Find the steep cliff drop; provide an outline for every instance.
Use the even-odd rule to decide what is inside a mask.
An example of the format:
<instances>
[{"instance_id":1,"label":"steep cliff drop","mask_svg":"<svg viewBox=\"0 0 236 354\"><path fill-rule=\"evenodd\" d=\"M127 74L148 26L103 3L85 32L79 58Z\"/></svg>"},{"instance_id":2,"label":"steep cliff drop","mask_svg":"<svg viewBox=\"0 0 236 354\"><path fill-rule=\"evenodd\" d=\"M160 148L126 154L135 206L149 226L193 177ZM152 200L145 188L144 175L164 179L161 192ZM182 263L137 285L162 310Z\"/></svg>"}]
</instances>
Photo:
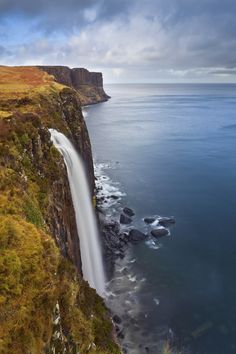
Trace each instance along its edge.
<instances>
[{"instance_id":1,"label":"steep cliff drop","mask_svg":"<svg viewBox=\"0 0 236 354\"><path fill-rule=\"evenodd\" d=\"M69 140L61 133L53 129L50 129L51 137L53 143L63 156L67 169L68 176L76 218L78 233L80 236L80 241L82 264L82 270L84 279L87 280L90 286L96 289L99 295L104 295L105 289L105 279L102 260L101 249L99 243L98 232L94 213L90 197L89 188L83 164L75 149Z\"/></svg>"},{"instance_id":2,"label":"steep cliff drop","mask_svg":"<svg viewBox=\"0 0 236 354\"><path fill-rule=\"evenodd\" d=\"M120 350L114 338L114 330L109 312L106 308L104 302L82 277L81 256L82 235L77 233L76 216L63 157L53 144L48 129L53 128L65 134L70 140L86 165L90 190L94 190L94 176L90 141L81 110L81 103L78 91L54 81L53 77L35 67L0 67L0 222L0 354L13 354L33 353L37 354L68 353L90 353L119 354ZM98 291L102 293L103 280L98 280ZM79 182L84 187L81 176Z\"/></svg>"},{"instance_id":3,"label":"steep cliff drop","mask_svg":"<svg viewBox=\"0 0 236 354\"><path fill-rule=\"evenodd\" d=\"M82 68L75 68L71 69L66 66L38 66L39 69L53 76L55 80L59 83L70 87L76 90L78 94L80 101L83 106L107 101L110 97L104 90L103 85L103 78L102 73L98 72L91 72L86 69Z\"/></svg>"}]
</instances>

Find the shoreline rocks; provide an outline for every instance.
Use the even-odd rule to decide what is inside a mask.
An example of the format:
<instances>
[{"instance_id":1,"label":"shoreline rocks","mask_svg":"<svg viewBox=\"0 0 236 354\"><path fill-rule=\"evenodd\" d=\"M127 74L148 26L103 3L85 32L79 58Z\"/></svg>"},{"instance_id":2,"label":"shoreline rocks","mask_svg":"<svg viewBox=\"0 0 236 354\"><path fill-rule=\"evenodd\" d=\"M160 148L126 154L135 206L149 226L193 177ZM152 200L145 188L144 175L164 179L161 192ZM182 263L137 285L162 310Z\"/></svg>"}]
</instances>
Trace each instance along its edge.
<instances>
[{"instance_id":1,"label":"shoreline rocks","mask_svg":"<svg viewBox=\"0 0 236 354\"><path fill-rule=\"evenodd\" d=\"M160 225L165 227L170 225L171 224L175 224L175 220L174 217L162 217L158 218L158 220Z\"/></svg>"},{"instance_id":2,"label":"shoreline rocks","mask_svg":"<svg viewBox=\"0 0 236 354\"><path fill-rule=\"evenodd\" d=\"M135 214L133 210L130 208L126 207L124 208L123 209L123 213L129 216L130 217L134 216Z\"/></svg>"},{"instance_id":3,"label":"shoreline rocks","mask_svg":"<svg viewBox=\"0 0 236 354\"><path fill-rule=\"evenodd\" d=\"M112 318L115 323L119 325L119 323L120 325L122 321L120 317L116 314L112 317Z\"/></svg>"},{"instance_id":4,"label":"shoreline rocks","mask_svg":"<svg viewBox=\"0 0 236 354\"><path fill-rule=\"evenodd\" d=\"M110 220L108 221L101 216L99 217L101 226L102 234L103 246L106 269L106 272L109 279L112 277L116 260L119 258L124 258L125 254L125 250L127 246L128 242L128 235L120 232L120 224L116 221Z\"/></svg>"},{"instance_id":5,"label":"shoreline rocks","mask_svg":"<svg viewBox=\"0 0 236 354\"><path fill-rule=\"evenodd\" d=\"M123 213L120 215L120 223L122 224L126 224L126 225L131 223L132 221L132 219L127 215Z\"/></svg>"},{"instance_id":6,"label":"shoreline rocks","mask_svg":"<svg viewBox=\"0 0 236 354\"><path fill-rule=\"evenodd\" d=\"M151 230L151 235L155 237L155 238L159 238L165 236L166 236L170 233L169 232L166 228L156 228L158 229Z\"/></svg>"},{"instance_id":7,"label":"shoreline rocks","mask_svg":"<svg viewBox=\"0 0 236 354\"><path fill-rule=\"evenodd\" d=\"M98 200L97 209L100 213L99 217L102 231L103 245L105 264L107 279L112 289L115 280L117 279L119 284L121 277L124 278L124 282L130 281L130 285L125 285L131 287L135 284L134 289L139 281L136 273L130 271L131 266L127 263L134 263L136 259L131 261L128 257L121 261L133 246L145 241L146 245L140 247L148 247L155 250L159 248L159 239L170 234L166 227L175 223L174 217L162 217L157 215L145 217L138 221L137 218L133 218L135 211L127 207L122 207L121 194L115 195L113 191L108 194L109 188L103 188L103 179L101 175L100 180L99 193L100 199ZM120 309L116 307L116 301L115 297L121 295L123 289L118 287L116 291L109 293L109 298L113 306L112 318L116 337L122 349L122 353L128 353L129 348L124 340L127 335L125 324L127 320L132 321L132 317L128 314L125 315ZM153 348L139 343L139 348L141 348L147 353L151 353ZM134 228L137 220L139 225L141 220L144 221L145 225L140 225L140 230ZM131 301L127 301L132 307L132 298ZM111 205L110 201L113 199L114 201ZM112 214L115 220L112 220ZM144 281L141 278L140 282ZM118 267L116 270L116 263ZM134 224L131 224L134 220Z\"/></svg>"},{"instance_id":8,"label":"shoreline rocks","mask_svg":"<svg viewBox=\"0 0 236 354\"><path fill-rule=\"evenodd\" d=\"M145 217L144 220L145 223L147 224L151 224L157 219L155 217Z\"/></svg>"},{"instance_id":9,"label":"shoreline rocks","mask_svg":"<svg viewBox=\"0 0 236 354\"><path fill-rule=\"evenodd\" d=\"M130 229L129 236L129 241L132 243L138 243L146 239L147 235L146 235L142 232L136 229L132 229L131 231Z\"/></svg>"}]
</instances>

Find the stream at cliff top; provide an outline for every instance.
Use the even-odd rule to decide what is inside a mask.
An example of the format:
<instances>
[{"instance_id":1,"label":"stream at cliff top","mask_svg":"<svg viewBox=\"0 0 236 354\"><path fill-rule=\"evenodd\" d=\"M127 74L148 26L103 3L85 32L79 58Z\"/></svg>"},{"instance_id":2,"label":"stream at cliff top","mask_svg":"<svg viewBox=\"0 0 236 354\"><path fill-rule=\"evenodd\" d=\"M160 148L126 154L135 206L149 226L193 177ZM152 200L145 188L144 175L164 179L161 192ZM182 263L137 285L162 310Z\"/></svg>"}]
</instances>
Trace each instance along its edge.
<instances>
[{"instance_id":1,"label":"stream at cliff top","mask_svg":"<svg viewBox=\"0 0 236 354\"><path fill-rule=\"evenodd\" d=\"M190 354L236 354L236 285L234 271L236 267L236 243L235 230L236 190L235 186L236 174L236 85L107 85L106 90L113 97L109 102L85 108L88 127L98 174L102 176L111 193L120 193L120 198L106 207L107 213L118 219L121 208L125 206L131 207L135 212L132 225L141 230L145 227L142 217L156 215L174 215L177 223L171 229L171 236L163 238L159 241L157 247L146 243L130 246L125 258L117 262L114 277L114 284L110 284L111 292L111 308L117 308L117 313L122 313L125 337L120 340L129 353L146 353L145 346L150 347L150 353L156 353L161 341L171 333L178 348L187 348Z\"/></svg>"}]
</instances>

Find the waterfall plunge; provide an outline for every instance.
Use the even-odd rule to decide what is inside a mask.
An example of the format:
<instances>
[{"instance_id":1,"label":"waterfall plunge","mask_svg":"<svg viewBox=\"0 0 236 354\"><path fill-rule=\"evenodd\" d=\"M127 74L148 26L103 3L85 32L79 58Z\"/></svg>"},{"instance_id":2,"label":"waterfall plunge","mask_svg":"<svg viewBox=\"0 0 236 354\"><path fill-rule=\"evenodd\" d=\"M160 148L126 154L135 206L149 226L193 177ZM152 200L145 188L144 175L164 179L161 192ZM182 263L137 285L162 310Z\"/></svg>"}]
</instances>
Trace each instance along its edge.
<instances>
[{"instance_id":1,"label":"waterfall plunge","mask_svg":"<svg viewBox=\"0 0 236 354\"><path fill-rule=\"evenodd\" d=\"M105 279L100 245L97 226L94 212L90 196L90 192L84 167L82 162L71 142L62 134L53 129L49 129L51 135L51 139L53 143L63 156L66 165L70 188L75 212L77 228L80 240L80 244L83 276L85 280L87 280L90 286L96 289L99 295L104 295L105 289Z\"/></svg>"}]
</instances>

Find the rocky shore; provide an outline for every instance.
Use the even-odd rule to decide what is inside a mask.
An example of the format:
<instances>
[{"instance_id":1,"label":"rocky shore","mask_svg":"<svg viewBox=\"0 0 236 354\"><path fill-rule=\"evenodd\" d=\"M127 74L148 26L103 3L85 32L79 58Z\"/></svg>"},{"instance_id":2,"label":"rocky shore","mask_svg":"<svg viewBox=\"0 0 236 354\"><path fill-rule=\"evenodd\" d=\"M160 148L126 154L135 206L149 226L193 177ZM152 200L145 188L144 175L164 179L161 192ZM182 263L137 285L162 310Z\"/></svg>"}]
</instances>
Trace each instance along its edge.
<instances>
[{"instance_id":1,"label":"rocky shore","mask_svg":"<svg viewBox=\"0 0 236 354\"><path fill-rule=\"evenodd\" d=\"M123 353L135 353L138 347L139 353L162 353L161 347L156 351L151 342L147 345L143 345L141 337L139 344L133 343L130 339L130 333L129 326L138 329L141 325L140 320L144 316L140 311L137 299L140 290L145 283L145 279L138 274L133 273L130 269L130 265L134 264L136 260L132 255L133 247L144 242L152 248L157 248L160 238L169 236L171 227L174 225L175 221L174 217L158 216L146 216L140 221L143 226L140 230L136 227L135 210L129 207L123 205L124 201L122 197L124 194L119 189L109 178L102 169L97 168L95 163L95 171L97 191L97 207L103 243L104 257L108 283L107 288L107 305L110 309L113 315L113 321L115 328L118 341L120 343ZM170 343L172 339L172 334L167 327L162 333L162 337ZM158 305L159 303L158 298L153 300ZM105 165L105 170L109 169L109 165ZM108 185L110 182L110 189Z\"/></svg>"},{"instance_id":2,"label":"rocky shore","mask_svg":"<svg viewBox=\"0 0 236 354\"><path fill-rule=\"evenodd\" d=\"M137 229L134 224L132 218L135 214L135 211L129 207L124 206L118 218L117 217L107 216L106 210L109 206L112 199L114 204L120 203L121 198L111 192L110 195L103 187L103 176L96 176L97 184L97 209L102 237L105 260L107 271L108 279L112 278L115 263L118 258L124 259L127 247L132 244L134 245L144 241L157 240L165 236L170 236L170 227L175 224L175 220L173 216L169 217L156 215L157 216L147 216L142 219L144 224L145 232Z\"/></svg>"}]
</instances>

